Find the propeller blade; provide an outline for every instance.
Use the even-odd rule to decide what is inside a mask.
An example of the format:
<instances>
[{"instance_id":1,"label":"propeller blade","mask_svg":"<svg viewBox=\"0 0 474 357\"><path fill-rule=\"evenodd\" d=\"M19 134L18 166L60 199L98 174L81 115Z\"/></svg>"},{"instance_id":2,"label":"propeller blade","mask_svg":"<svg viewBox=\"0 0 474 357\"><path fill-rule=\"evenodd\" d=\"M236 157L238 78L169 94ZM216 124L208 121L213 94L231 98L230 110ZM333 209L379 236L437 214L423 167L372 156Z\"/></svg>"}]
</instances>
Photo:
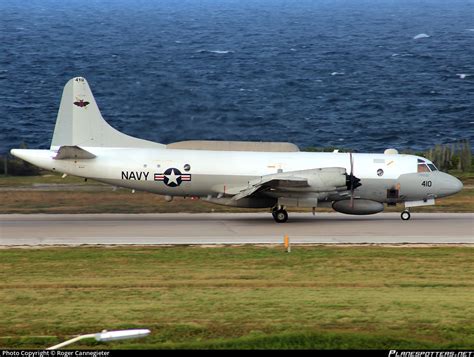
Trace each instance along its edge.
<instances>
[{"instance_id":1,"label":"propeller blade","mask_svg":"<svg viewBox=\"0 0 474 357\"><path fill-rule=\"evenodd\" d=\"M355 189L363 185L359 182L362 181L354 175L354 158L352 153L349 153L350 157L350 171L348 174L346 171L346 186L348 191L350 191L350 205L353 210L354 207L355 193Z\"/></svg>"},{"instance_id":2,"label":"propeller blade","mask_svg":"<svg viewBox=\"0 0 474 357\"><path fill-rule=\"evenodd\" d=\"M353 170L354 164L352 152L350 154L350 175L353 176Z\"/></svg>"},{"instance_id":3,"label":"propeller blade","mask_svg":"<svg viewBox=\"0 0 474 357\"><path fill-rule=\"evenodd\" d=\"M351 208L354 209L354 178L355 178L353 174L354 165L353 156L351 152L350 155L350 165L351 169L350 174L350 192L351 190L350 202Z\"/></svg>"}]
</instances>

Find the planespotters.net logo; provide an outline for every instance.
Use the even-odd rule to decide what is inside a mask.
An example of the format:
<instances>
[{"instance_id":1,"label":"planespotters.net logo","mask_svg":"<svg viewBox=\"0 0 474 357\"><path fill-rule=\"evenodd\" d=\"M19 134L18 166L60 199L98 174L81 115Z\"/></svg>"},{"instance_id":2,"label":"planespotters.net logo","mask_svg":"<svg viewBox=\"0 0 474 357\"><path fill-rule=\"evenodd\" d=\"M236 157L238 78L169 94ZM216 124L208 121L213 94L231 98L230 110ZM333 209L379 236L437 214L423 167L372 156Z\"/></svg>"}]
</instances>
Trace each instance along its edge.
<instances>
[{"instance_id":1,"label":"planespotters.net logo","mask_svg":"<svg viewBox=\"0 0 474 357\"><path fill-rule=\"evenodd\" d=\"M474 351L404 351L390 350L388 356L389 357L474 357Z\"/></svg>"}]
</instances>

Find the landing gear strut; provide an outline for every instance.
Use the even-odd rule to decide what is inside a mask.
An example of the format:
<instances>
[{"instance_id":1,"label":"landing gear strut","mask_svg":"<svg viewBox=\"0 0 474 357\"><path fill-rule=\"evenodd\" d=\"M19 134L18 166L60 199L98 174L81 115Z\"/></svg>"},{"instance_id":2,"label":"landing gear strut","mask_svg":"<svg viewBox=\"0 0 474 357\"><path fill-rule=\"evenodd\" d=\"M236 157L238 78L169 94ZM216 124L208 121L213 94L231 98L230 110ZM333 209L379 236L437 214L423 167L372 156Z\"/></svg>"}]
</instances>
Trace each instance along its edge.
<instances>
[{"instance_id":1,"label":"landing gear strut","mask_svg":"<svg viewBox=\"0 0 474 357\"><path fill-rule=\"evenodd\" d=\"M287 211L283 208L277 208L273 210L272 213L274 220L278 223L285 223L288 219L288 215Z\"/></svg>"},{"instance_id":2,"label":"landing gear strut","mask_svg":"<svg viewBox=\"0 0 474 357\"><path fill-rule=\"evenodd\" d=\"M411 217L411 215L409 211L408 210L404 210L401 214L401 219L406 221L407 219L408 221Z\"/></svg>"}]
</instances>

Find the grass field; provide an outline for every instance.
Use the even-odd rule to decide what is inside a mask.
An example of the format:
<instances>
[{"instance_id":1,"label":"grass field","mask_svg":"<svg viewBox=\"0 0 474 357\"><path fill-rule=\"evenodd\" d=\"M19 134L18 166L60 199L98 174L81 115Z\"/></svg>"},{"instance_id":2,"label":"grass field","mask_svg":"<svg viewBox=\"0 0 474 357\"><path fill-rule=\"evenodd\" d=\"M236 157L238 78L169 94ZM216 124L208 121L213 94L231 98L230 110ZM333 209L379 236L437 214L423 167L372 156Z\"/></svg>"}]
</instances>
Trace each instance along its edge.
<instances>
[{"instance_id":1,"label":"grass field","mask_svg":"<svg viewBox=\"0 0 474 357\"><path fill-rule=\"evenodd\" d=\"M259 247L241 246L208 248L198 247L149 248L88 248L7 249L0 251L0 348L45 348L77 334L127 328L149 328L153 333L145 339L102 344L92 341L76 344L72 348L308 348L431 349L474 349L474 250L469 247L442 247L411 248L295 246L289 255L280 247Z\"/></svg>"}]
</instances>

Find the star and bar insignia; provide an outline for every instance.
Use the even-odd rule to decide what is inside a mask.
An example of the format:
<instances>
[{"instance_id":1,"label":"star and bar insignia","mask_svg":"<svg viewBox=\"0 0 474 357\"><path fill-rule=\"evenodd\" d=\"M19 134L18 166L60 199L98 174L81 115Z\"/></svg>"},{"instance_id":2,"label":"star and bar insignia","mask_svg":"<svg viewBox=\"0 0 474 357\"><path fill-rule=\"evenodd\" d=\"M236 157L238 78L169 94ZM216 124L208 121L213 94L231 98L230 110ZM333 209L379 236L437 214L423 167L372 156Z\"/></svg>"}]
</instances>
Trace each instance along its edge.
<instances>
[{"instance_id":1,"label":"star and bar insignia","mask_svg":"<svg viewBox=\"0 0 474 357\"><path fill-rule=\"evenodd\" d=\"M174 168L170 168L166 170L165 169L164 173L155 173L154 176L154 180L157 181L163 181L167 186L172 187L176 187L180 185L183 181L191 181L191 174L182 174L179 169Z\"/></svg>"}]
</instances>

